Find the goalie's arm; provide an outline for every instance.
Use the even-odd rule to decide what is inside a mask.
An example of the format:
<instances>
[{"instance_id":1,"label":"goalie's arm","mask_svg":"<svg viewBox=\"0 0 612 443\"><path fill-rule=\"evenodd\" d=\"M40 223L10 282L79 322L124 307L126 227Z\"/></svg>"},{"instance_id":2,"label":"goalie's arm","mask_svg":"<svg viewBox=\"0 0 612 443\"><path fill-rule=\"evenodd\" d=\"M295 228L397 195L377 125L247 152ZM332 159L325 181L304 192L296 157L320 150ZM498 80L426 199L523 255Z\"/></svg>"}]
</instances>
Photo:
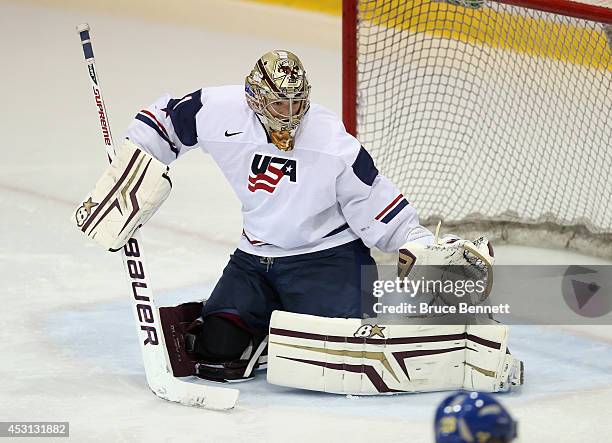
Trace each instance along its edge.
<instances>
[{"instance_id":1,"label":"goalie's arm","mask_svg":"<svg viewBox=\"0 0 612 443\"><path fill-rule=\"evenodd\" d=\"M202 108L202 90L200 89L181 98L173 98L167 94L159 98L152 104L140 110L128 128L125 136L147 153L167 165L189 150L198 147L198 139L196 117Z\"/></svg>"},{"instance_id":2,"label":"goalie's arm","mask_svg":"<svg viewBox=\"0 0 612 443\"><path fill-rule=\"evenodd\" d=\"M118 151L117 156L91 191L76 210L73 221L81 231L109 250L116 251L124 245L136 229L141 226L152 216L167 197L171 188L168 165L182 154L198 146L197 141L196 116L202 107L201 96L202 90L198 90L179 99L172 98L168 95L162 96L149 106L140 110L127 130L126 138Z\"/></svg>"},{"instance_id":3,"label":"goalie's arm","mask_svg":"<svg viewBox=\"0 0 612 443\"><path fill-rule=\"evenodd\" d=\"M365 244L369 247L375 246L385 252L396 252L406 241L417 241L428 244L433 242L433 235L429 230L420 225L416 210L408 201L393 183L379 173L369 153L362 147L354 147L355 154L351 163L345 165L337 180L337 195L343 214L352 230L361 237Z\"/></svg>"}]
</instances>

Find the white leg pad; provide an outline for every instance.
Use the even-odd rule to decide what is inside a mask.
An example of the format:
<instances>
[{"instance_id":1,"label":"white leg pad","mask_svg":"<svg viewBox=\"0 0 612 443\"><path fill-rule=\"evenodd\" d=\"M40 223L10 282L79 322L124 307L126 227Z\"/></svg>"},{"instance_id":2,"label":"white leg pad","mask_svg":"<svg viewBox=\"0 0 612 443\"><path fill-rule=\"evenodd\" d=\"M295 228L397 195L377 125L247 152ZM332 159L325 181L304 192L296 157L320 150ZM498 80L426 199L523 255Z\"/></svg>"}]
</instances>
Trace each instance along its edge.
<instances>
[{"instance_id":1,"label":"white leg pad","mask_svg":"<svg viewBox=\"0 0 612 443\"><path fill-rule=\"evenodd\" d=\"M495 391L502 389L504 385L498 378L509 375L503 371L506 360L507 327L500 325L491 325L475 327L460 325L363 325L361 319L338 319L275 311L272 316L269 339L267 380L272 384L316 391L345 394L368 395L405 392L420 392L458 389L462 388ZM495 341L502 339L503 343Z\"/></svg>"},{"instance_id":2,"label":"white leg pad","mask_svg":"<svg viewBox=\"0 0 612 443\"><path fill-rule=\"evenodd\" d=\"M509 327L500 324L492 325L469 325L466 330L467 336L464 388L469 390L491 392L506 391L510 389L511 385L518 385L522 383L522 363L507 352L507 344L509 333ZM515 370L521 372L517 374L511 373Z\"/></svg>"}]
</instances>

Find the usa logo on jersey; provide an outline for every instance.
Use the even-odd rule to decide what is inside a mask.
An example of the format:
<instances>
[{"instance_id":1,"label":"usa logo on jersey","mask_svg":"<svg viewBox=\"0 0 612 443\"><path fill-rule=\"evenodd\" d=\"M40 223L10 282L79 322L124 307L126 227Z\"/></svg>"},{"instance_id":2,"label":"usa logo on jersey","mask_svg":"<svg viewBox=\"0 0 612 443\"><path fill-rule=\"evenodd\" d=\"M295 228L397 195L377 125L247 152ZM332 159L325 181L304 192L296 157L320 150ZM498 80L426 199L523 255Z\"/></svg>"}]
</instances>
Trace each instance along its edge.
<instances>
[{"instance_id":1,"label":"usa logo on jersey","mask_svg":"<svg viewBox=\"0 0 612 443\"><path fill-rule=\"evenodd\" d=\"M295 159L291 159L279 157L275 157L263 154L255 154L252 161L251 167L251 171L248 178L248 187L249 191L254 192L258 190L262 190L269 193L273 193L283 177L287 177L290 182L297 183L297 163Z\"/></svg>"}]
</instances>

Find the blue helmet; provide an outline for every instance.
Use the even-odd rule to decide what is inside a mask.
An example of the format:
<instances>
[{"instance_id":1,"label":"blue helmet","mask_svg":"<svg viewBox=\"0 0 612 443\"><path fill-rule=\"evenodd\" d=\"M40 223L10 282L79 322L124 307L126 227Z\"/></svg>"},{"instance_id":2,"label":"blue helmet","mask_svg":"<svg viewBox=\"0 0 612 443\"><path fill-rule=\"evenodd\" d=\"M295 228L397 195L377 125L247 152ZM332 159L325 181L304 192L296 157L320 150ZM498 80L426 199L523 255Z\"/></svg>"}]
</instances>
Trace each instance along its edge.
<instances>
[{"instance_id":1,"label":"blue helmet","mask_svg":"<svg viewBox=\"0 0 612 443\"><path fill-rule=\"evenodd\" d=\"M512 441L517 435L517 424L505 408L490 395L484 393L459 391L444 399L437 409L435 416L435 443L462 443L466 442L483 443L504 443Z\"/></svg>"}]
</instances>

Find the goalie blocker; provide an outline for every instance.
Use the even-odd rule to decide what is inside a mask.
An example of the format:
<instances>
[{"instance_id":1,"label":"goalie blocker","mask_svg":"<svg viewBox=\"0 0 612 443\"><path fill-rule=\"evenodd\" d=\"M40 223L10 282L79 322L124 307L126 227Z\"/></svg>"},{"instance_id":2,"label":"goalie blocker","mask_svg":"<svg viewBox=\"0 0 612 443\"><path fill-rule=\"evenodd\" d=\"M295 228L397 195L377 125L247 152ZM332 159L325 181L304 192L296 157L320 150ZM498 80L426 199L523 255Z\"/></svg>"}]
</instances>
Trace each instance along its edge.
<instances>
[{"instance_id":1,"label":"goalie blocker","mask_svg":"<svg viewBox=\"0 0 612 443\"><path fill-rule=\"evenodd\" d=\"M137 228L141 226L153 215L168 196L172 185L168 174L169 168L147 153L141 150L137 145L126 139L120 151L89 194L85 198L74 214L73 221L82 232L110 251L116 251L122 248Z\"/></svg>"}]
</instances>

